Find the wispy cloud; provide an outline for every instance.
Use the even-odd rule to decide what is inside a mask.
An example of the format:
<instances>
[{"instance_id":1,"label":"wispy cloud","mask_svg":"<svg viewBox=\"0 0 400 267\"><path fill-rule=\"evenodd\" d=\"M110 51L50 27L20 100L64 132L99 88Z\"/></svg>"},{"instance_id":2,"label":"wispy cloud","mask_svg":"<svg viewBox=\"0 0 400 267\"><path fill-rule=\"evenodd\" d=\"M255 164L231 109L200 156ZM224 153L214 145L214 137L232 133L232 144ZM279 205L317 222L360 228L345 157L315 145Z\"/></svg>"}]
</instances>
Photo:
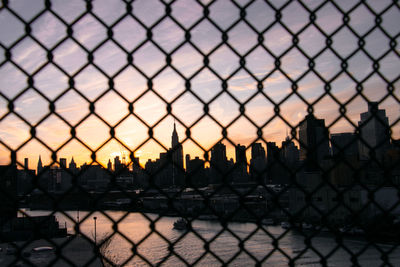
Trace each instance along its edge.
<instances>
[{"instance_id":1,"label":"wispy cloud","mask_svg":"<svg viewBox=\"0 0 400 267\"><path fill-rule=\"evenodd\" d=\"M11 114L4 119L0 122L0 138L2 141L13 149L15 149L19 146L30 137L29 128L26 124L15 116L16 115Z\"/></svg>"}]
</instances>

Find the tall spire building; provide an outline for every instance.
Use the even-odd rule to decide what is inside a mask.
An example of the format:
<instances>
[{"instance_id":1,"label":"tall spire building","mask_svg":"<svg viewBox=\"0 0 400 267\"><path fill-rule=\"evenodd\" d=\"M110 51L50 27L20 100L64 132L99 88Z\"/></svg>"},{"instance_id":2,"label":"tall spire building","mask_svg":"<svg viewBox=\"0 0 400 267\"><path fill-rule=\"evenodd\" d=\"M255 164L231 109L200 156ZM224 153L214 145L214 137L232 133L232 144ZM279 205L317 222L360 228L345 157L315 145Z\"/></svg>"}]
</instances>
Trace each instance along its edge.
<instances>
[{"instance_id":1,"label":"tall spire building","mask_svg":"<svg viewBox=\"0 0 400 267\"><path fill-rule=\"evenodd\" d=\"M176 125L174 121L174 127L172 135L171 145L172 155L172 159L174 164L174 168L178 168L182 170L183 170L183 151L182 146L179 142L179 138L176 129Z\"/></svg>"},{"instance_id":2,"label":"tall spire building","mask_svg":"<svg viewBox=\"0 0 400 267\"><path fill-rule=\"evenodd\" d=\"M69 166L70 169L76 169L77 167L73 157L72 156Z\"/></svg>"},{"instance_id":3,"label":"tall spire building","mask_svg":"<svg viewBox=\"0 0 400 267\"><path fill-rule=\"evenodd\" d=\"M167 176L167 180L166 184L169 186L180 186L184 184L184 180L183 157L183 151L182 146L179 142L179 139L178 134L176 130L176 125L174 121L174 126L171 139L171 147L168 152L167 154L169 154L168 159L170 161L168 165L170 166L167 170L168 174ZM161 153L160 155L160 160L161 158Z\"/></svg>"},{"instance_id":4,"label":"tall spire building","mask_svg":"<svg viewBox=\"0 0 400 267\"><path fill-rule=\"evenodd\" d=\"M41 156L39 154L39 159L37 165L37 174L40 174L41 173L43 169L43 165L41 160Z\"/></svg>"}]
</instances>

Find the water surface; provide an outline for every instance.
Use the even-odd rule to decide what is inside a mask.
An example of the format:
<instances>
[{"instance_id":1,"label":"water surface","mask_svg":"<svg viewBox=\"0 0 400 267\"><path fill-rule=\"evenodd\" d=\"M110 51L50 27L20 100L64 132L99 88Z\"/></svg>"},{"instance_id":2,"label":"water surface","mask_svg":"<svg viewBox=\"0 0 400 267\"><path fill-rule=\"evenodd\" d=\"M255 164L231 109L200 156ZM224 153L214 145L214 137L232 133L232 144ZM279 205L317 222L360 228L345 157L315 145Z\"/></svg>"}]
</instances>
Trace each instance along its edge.
<instances>
[{"instance_id":1,"label":"water surface","mask_svg":"<svg viewBox=\"0 0 400 267\"><path fill-rule=\"evenodd\" d=\"M400 248L394 248L393 245L381 244L370 245L361 239L347 238L343 240L343 247L339 247L333 235L329 233L321 233L311 239L309 249L305 244L306 237L302 233L293 231L287 231L278 226L263 226L259 228L255 223L229 223L226 230L218 221L208 221L196 220L191 224L195 233L176 230L172 227L176 217L160 217L155 214L128 213L123 211L108 211L104 214L98 212L91 214L79 211L80 231L94 241L95 216L96 218L96 238L98 242L108 236L113 236L107 251L107 257L116 264L127 264L124 266L146 266L150 263L154 265L162 262L164 266L186 266L185 262L199 266L220 266L224 262L229 262L231 266L240 266L253 265L258 261L264 260L262 266L287 266L290 258L295 259L296 266L321 266L321 257L327 257L327 266L352 266L352 254L357 256L358 264L364 266L380 266L386 264L382 259L382 252L389 252L389 263L394 266L400 266ZM61 225L66 225L70 234L75 233L73 221L78 221L78 211L69 211L64 214L55 213ZM26 211L30 215L42 215L51 213L47 211ZM275 249L274 238L278 245L279 249ZM137 254L132 253L132 248L136 248ZM207 246L211 252L207 252Z\"/></svg>"}]
</instances>

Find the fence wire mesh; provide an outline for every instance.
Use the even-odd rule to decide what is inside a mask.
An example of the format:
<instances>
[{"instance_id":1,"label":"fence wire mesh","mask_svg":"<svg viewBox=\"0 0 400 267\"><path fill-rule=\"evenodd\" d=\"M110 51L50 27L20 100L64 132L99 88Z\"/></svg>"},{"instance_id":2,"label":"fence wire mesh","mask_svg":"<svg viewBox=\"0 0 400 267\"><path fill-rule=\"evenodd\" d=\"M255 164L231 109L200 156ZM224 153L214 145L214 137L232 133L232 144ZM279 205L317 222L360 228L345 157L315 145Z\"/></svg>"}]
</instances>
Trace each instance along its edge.
<instances>
[{"instance_id":1,"label":"fence wire mesh","mask_svg":"<svg viewBox=\"0 0 400 267\"><path fill-rule=\"evenodd\" d=\"M398 140L399 104L399 37L400 7L398 1L186 1L69 1L41 1L27 2L3 0L0 7L1 31L0 145L2 155L0 212L1 266L47 266L226 265L364 265L371 260L382 267L399 265L400 149ZM64 156L70 147L79 147L90 161L79 168L73 160L68 167ZM126 140L120 130L133 120L145 137L134 143ZM31 170L23 158L37 156L39 150L48 154L45 165L40 157L37 170ZM162 151L159 159L142 163L139 159L151 145ZM287 136L281 147L270 140L277 123ZM112 161L104 161L104 154L110 146L125 151ZM194 147L200 158L184 158L183 149ZM161 133L174 120L172 136ZM227 160L227 148L235 151L236 160ZM128 135L141 135L132 125ZM55 89L52 80L63 80ZM240 138L248 143L243 146L237 144ZM213 220L212 227L200 220ZM204 129L205 137L198 134L198 128ZM241 84L236 82L244 77L249 80ZM161 242L160 251L151 250ZM93 88L84 84L94 82ZM252 135L243 137L250 129Z\"/></svg>"}]
</instances>

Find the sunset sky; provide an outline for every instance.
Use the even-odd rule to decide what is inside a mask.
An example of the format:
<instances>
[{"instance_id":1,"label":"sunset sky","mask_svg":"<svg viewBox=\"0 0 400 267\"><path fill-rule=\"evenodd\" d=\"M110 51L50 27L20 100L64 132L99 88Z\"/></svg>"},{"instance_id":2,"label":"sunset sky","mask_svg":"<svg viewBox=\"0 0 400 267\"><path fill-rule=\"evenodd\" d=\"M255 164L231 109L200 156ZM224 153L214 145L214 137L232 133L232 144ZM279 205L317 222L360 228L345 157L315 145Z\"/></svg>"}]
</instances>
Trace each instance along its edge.
<instances>
[{"instance_id":1,"label":"sunset sky","mask_svg":"<svg viewBox=\"0 0 400 267\"><path fill-rule=\"evenodd\" d=\"M45 8L42 0L11 0L8 7L27 21L31 21L32 36L53 52L55 65L48 61L47 52L29 36L17 41L25 32L25 25L7 9L1 6L0 15L0 141L13 149L18 149L17 156L21 164L26 156L30 158L30 168L35 168L39 154L45 164L50 163L50 151L35 139L22 146L30 137L30 126L14 114L8 114L8 101L13 100L14 111L36 128L37 137L58 153L58 157L74 158L79 165L90 161L90 151L75 139L59 149L70 137L70 127L53 113L45 121L40 120L49 114L49 101L55 101L56 113L74 126L80 123L76 128L77 137L94 151L110 137L110 128L94 115L79 123L89 112L89 103L78 91L90 101L95 101L95 112L112 126L118 125L115 129L116 137L139 157L143 165L149 158L156 159L163 148L152 140L140 146L148 137L148 127L132 115L119 123L128 113L128 103L134 101L134 113L151 127L166 114L166 102L172 101L185 90L185 80L169 66L154 77L157 72L166 65L165 55L150 41L146 42L146 31L138 21L150 28L165 12L165 6L157 0L138 0L132 4L136 21L129 15L115 25L115 21L126 14L126 4L119 0L94 0L92 13L112 28L114 42L109 40L97 48L107 37L107 29L90 13L73 24L73 38L67 38L66 27L51 12L45 12L39 17L34 17ZM210 115L225 127L240 114L238 102L245 103L245 113L248 118L242 117L228 128L228 137L235 143L250 145L257 137L257 129L248 119L262 127L274 114L274 102L280 105L280 113L292 126L296 126L307 113L307 105L295 95L280 103L291 91L292 82L282 72L295 81L309 69L308 60L296 47L281 58L281 70L274 71L274 58L260 45L246 56L246 68L258 79L263 81L263 91L271 100L257 93L257 82L244 68L238 71L240 58L229 49L229 45L243 56L258 43L258 36L248 24L258 31L263 31L275 21L275 10L263 1L236 1L237 5L246 7L246 23L240 19L240 9L229 0L219 0L209 5L210 15L195 27L190 27L203 16L203 7L195 1L179 0L172 4L172 16L191 32L191 42L206 55L222 42L222 34L210 21L215 23L223 30L228 30L228 45L224 44L209 55L210 66L195 74L203 65L203 57L190 43L186 43L172 54L172 65L190 81L192 91L204 102L208 102L222 90L221 79L228 78L228 89L235 99L225 92L209 104ZM393 1L374 1L365 1L374 12L381 13L381 26L386 32L375 26L375 17L363 3L350 12L349 26L360 36L366 35L364 49L369 55L360 50L347 61L347 71L356 81L344 72L336 77L341 70L341 60L329 49L315 58L315 69L322 78L330 82L331 94L343 104L356 94L357 80L363 87L363 95L371 101L381 101L388 93L388 82L393 84L394 94L399 100L400 48L400 8L396 6L389 7ZM185 138L186 127L191 127L192 136L204 149L209 149L222 138L221 127L207 116L193 125L203 114L203 105L191 92L187 92L173 103L172 112L177 119L177 130L181 141ZM283 8L281 20L292 33L299 33L299 46L309 57L313 57L325 47L327 38L312 25L302 30L310 20L310 14L296 0ZM152 29L153 40L168 54L185 41L185 32L170 18L166 18ZM350 123L343 118L332 124L340 115L339 106L328 94L314 105L314 115L324 118L332 133L355 130ZM304 4L311 10L317 9L317 24L328 36L342 26L343 16L331 2L319 8L323 1L303 0ZM292 45L292 35L278 23L263 34L264 44L274 56L279 56ZM67 23L73 23L86 9L86 4L80 0L53 0L51 9ZM299 94L310 103L325 93L325 82L311 72L297 82ZM332 37L332 48L344 59L358 49L358 38L346 26ZM289 127L278 117L263 128L263 137L280 145ZM174 118L169 116L154 127L154 137L166 148L170 147ZM105 165L109 158L126 153L126 149L116 141L110 141L96 153L99 162ZM348 118L357 125L360 113L367 111L367 101L359 96L346 105ZM390 95L379 105L386 111L391 125L399 119L400 104ZM190 140L183 144L184 153L202 157L203 151ZM0 165L9 162L10 151L0 143ZM346 12L352 9L358 1L336 1L339 8ZM26 74L33 75L34 85L46 98L32 90L19 94L29 87ZM140 45L133 55L133 63L143 74L127 63L127 55L116 43L130 53ZM87 53L76 42L94 53L94 63L104 74L87 61ZM153 88L164 100L151 91L142 95L148 88L147 82L150 77L153 82ZM400 138L399 123L392 126L392 138ZM366 79L373 71L373 60L379 59L379 72ZM56 65L74 78L74 89L70 88L67 77ZM121 96L112 91L102 95L109 87L109 78L113 80L115 89ZM270 1L275 8L280 8L285 1ZM390 50L390 37L396 40L395 52ZM6 60L5 49L11 49L12 61ZM228 156L234 158L234 149L228 145ZM211 1L201 1L205 6ZM23 68L18 69L12 62Z\"/></svg>"}]
</instances>

